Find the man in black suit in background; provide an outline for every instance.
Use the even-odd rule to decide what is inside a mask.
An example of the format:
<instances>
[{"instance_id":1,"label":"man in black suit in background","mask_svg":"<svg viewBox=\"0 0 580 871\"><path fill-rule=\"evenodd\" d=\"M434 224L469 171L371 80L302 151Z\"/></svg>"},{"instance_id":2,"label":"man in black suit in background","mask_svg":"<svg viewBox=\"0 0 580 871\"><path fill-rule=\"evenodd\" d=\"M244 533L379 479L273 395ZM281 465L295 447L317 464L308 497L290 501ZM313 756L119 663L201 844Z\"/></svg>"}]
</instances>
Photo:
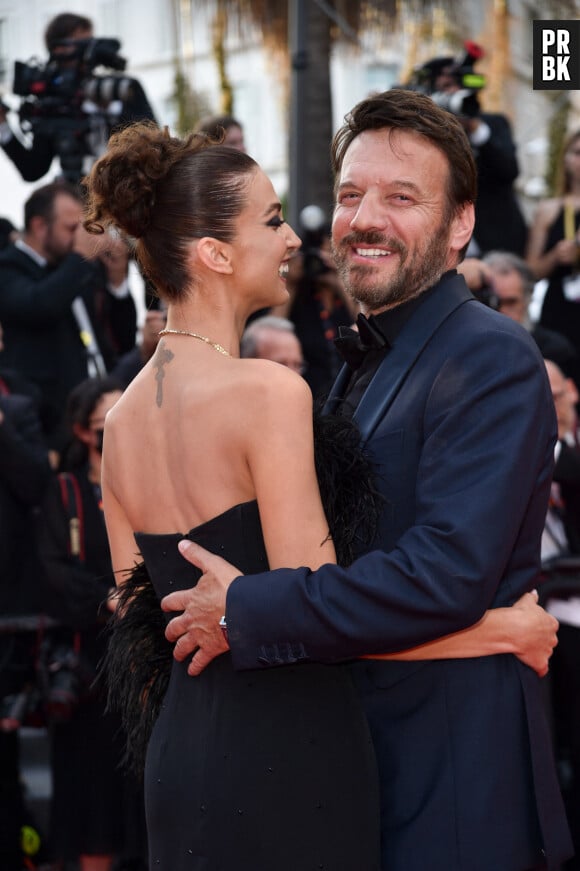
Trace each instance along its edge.
<instances>
[{"instance_id":1,"label":"man in black suit in background","mask_svg":"<svg viewBox=\"0 0 580 871\"><path fill-rule=\"evenodd\" d=\"M119 354L134 346L136 331L136 307L127 282L128 253L122 242L106 234L101 237L89 236L81 225L82 202L76 186L61 181L34 190L25 205L23 237L0 252L0 318L4 331L4 365L18 371L42 390L41 416L45 433L51 448L59 450L61 421L69 391L90 375L102 375L109 371Z\"/></svg>"}]
</instances>

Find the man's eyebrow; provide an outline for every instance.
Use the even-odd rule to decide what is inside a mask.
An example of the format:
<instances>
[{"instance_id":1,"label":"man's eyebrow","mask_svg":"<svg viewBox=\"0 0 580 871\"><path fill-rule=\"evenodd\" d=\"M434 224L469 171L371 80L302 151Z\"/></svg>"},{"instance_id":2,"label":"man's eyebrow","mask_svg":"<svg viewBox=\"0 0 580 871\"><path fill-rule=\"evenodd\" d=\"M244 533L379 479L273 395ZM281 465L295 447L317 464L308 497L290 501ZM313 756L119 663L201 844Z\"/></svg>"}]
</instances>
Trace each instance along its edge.
<instances>
[{"instance_id":1,"label":"man's eyebrow","mask_svg":"<svg viewBox=\"0 0 580 871\"><path fill-rule=\"evenodd\" d=\"M388 188L402 188L418 194L420 190L419 186L415 183L406 179L395 179L383 185ZM337 192L345 188L360 188L360 185L353 181L346 179L338 184L336 187Z\"/></svg>"}]
</instances>

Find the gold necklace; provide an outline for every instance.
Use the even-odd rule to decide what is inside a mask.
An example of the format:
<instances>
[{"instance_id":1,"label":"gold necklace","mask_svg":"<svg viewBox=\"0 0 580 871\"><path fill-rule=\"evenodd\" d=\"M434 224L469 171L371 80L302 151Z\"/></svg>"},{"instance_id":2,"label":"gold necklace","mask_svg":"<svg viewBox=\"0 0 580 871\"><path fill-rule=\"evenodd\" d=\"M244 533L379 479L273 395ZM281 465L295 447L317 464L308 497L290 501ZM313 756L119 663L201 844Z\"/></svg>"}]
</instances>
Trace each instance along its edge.
<instances>
[{"instance_id":1,"label":"gold necklace","mask_svg":"<svg viewBox=\"0 0 580 871\"><path fill-rule=\"evenodd\" d=\"M218 352L223 355L229 357L233 356L221 345L212 341L208 337L189 331L165 328L158 332L158 336L160 337L167 334L184 335L198 339L209 345Z\"/></svg>"}]
</instances>

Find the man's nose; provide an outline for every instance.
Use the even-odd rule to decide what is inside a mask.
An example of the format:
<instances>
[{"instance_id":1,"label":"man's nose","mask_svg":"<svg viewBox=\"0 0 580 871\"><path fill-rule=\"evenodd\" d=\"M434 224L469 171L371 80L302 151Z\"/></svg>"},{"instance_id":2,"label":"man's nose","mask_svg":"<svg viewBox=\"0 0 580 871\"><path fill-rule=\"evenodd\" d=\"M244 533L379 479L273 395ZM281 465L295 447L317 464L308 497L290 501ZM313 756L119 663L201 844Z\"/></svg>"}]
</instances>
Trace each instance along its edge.
<instances>
[{"instance_id":1,"label":"man's nose","mask_svg":"<svg viewBox=\"0 0 580 871\"><path fill-rule=\"evenodd\" d=\"M376 195L365 194L362 198L354 215L350 223L351 229L356 230L369 230L374 229L384 231L389 221L386 207Z\"/></svg>"}]
</instances>

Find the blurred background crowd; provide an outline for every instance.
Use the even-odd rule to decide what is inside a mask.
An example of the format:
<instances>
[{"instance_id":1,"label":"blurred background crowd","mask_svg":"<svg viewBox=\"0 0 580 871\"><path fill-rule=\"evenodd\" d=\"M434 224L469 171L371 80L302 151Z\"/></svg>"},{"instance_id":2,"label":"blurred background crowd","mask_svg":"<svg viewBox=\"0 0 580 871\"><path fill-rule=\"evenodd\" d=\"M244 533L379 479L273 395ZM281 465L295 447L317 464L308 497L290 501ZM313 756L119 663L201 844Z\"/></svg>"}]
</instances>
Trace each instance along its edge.
<instances>
[{"instance_id":1,"label":"blurred background crowd","mask_svg":"<svg viewBox=\"0 0 580 871\"><path fill-rule=\"evenodd\" d=\"M542 600L562 623L546 694L562 785L575 838L580 846L580 429L578 419L580 379L580 105L575 92L532 93L529 48L532 18L576 18L578 2L535 10L534 4L313 3L150 2L137 17L133 2L72 3L68 10L29 0L17 7L0 0L0 67L5 85L0 108L0 182L4 191L0 235L0 861L3 871L42 867L64 871L146 871L147 861L140 783L120 766L124 741L97 677L108 616L107 595L114 585L101 507L100 468L104 416L155 350L165 313L134 263L129 242L115 235L89 236L82 227L82 178L116 127L144 117L182 132L195 129L251 153L278 184L287 213L304 244L290 265L286 305L259 312L247 323L241 356L269 358L304 376L317 402L324 399L341 365L333 340L357 318L334 264L330 242L332 186L328 146L339 115L372 91L398 87L422 91L462 120L477 162L479 182L475 232L461 271L480 302L519 322L534 338L544 358L558 420L555 474L542 545ZM50 789L47 808L35 808L23 768L32 732L45 737ZM268 98L256 99L247 71L259 45L258 72ZM120 53L126 38L136 49L137 62ZM348 62L358 52L368 60L353 71ZM469 10L460 32L452 13ZM27 59L23 48L34 44L39 59ZM167 50L151 55L160 33ZM522 86L527 105L518 104Z\"/></svg>"}]
</instances>

